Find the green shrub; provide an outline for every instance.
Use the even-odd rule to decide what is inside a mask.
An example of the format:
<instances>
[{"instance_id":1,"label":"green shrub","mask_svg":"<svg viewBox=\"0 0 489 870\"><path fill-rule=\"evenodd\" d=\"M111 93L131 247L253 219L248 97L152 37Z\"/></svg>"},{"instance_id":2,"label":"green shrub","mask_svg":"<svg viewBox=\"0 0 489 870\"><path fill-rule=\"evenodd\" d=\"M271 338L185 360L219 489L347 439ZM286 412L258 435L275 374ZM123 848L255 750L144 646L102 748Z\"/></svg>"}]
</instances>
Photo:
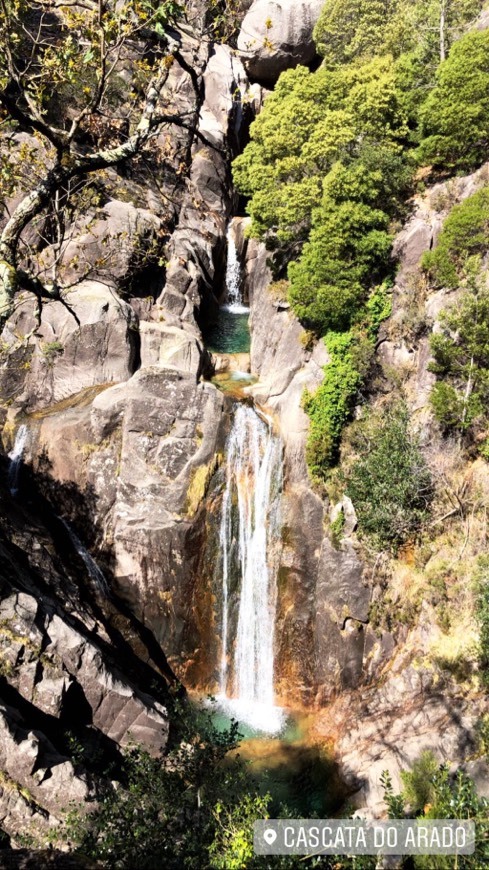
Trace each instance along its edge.
<instances>
[{"instance_id":1,"label":"green shrub","mask_svg":"<svg viewBox=\"0 0 489 870\"><path fill-rule=\"evenodd\" d=\"M359 388L367 375L374 352L374 345L381 322L391 315L391 298L389 285L385 283L374 289L363 309L364 316L362 321L349 331L341 333L329 332L324 339L331 360L324 369L324 380L314 394L305 393L303 405L311 420L311 424L306 449L306 458L312 479L318 482L326 482L332 466L337 462L342 432L352 413Z\"/></svg>"},{"instance_id":2,"label":"green shrub","mask_svg":"<svg viewBox=\"0 0 489 870\"><path fill-rule=\"evenodd\" d=\"M356 318L365 300L369 286L381 276L388 265L392 239L387 230L388 218L384 212L366 205L349 201L338 204L331 200L326 203L316 217L317 226L312 229L309 240L304 246L300 260L289 265L290 290L289 297L296 315L307 325L323 335L329 330L348 330Z\"/></svg>"},{"instance_id":3,"label":"green shrub","mask_svg":"<svg viewBox=\"0 0 489 870\"><path fill-rule=\"evenodd\" d=\"M306 451L306 460L313 480L320 482L326 479L330 468L337 458L340 439L343 428L352 410L360 379L360 375L353 362L352 349L354 338L353 333L329 333L325 341L331 360L325 368L325 379L314 394L306 393L304 399L304 408L311 421Z\"/></svg>"},{"instance_id":4,"label":"green shrub","mask_svg":"<svg viewBox=\"0 0 489 870\"><path fill-rule=\"evenodd\" d=\"M453 207L445 222L437 244L434 250L425 253L421 264L436 287L457 288L462 280L477 270L480 258L487 250L489 243L489 187L484 187L461 203Z\"/></svg>"},{"instance_id":5,"label":"green shrub","mask_svg":"<svg viewBox=\"0 0 489 870\"><path fill-rule=\"evenodd\" d=\"M472 819L475 823L475 848L473 854L452 856L430 855L421 855L413 857L413 866L418 870L452 870L456 867L460 870L479 870L489 863L489 822L488 817L489 801L478 796L474 782L465 772L459 769L454 775L447 764L438 766L432 753L426 750L414 763L410 772L404 771L401 775L409 794L395 794L390 775L386 770L380 779L384 789L384 799L388 807L389 817L401 819L407 817L406 796L412 802L418 819Z\"/></svg>"},{"instance_id":6,"label":"green shrub","mask_svg":"<svg viewBox=\"0 0 489 870\"><path fill-rule=\"evenodd\" d=\"M485 556L481 556L478 560L477 569L475 573L474 580L476 600L475 609L475 613L479 628L479 662L484 682L489 684L489 557Z\"/></svg>"},{"instance_id":7,"label":"green shrub","mask_svg":"<svg viewBox=\"0 0 489 870\"><path fill-rule=\"evenodd\" d=\"M332 544L335 549L339 549L340 547L343 532L345 525L345 515L343 509L341 509L338 514L336 518L330 524L330 535Z\"/></svg>"},{"instance_id":8,"label":"green shrub","mask_svg":"<svg viewBox=\"0 0 489 870\"><path fill-rule=\"evenodd\" d=\"M470 170L484 162L487 158L489 143L489 30L469 32L455 43L448 57L439 67L436 78L437 82L421 109L421 128L423 137L418 154L421 163L427 163L444 170Z\"/></svg>"},{"instance_id":9,"label":"green shrub","mask_svg":"<svg viewBox=\"0 0 489 870\"><path fill-rule=\"evenodd\" d=\"M267 816L268 797L259 797L239 759L226 759L227 752L236 747L238 739L236 722L225 732L216 731L208 713L189 715L183 709L175 723L182 730L177 744L165 756L153 757L139 747L133 747L127 753L116 784L108 782L100 786L96 808L87 814L74 809L67 815L66 836L84 858L97 862L97 866L110 867L167 868L236 867L247 866L247 859L253 855L253 822L255 818Z\"/></svg>"},{"instance_id":10,"label":"green shrub","mask_svg":"<svg viewBox=\"0 0 489 870\"><path fill-rule=\"evenodd\" d=\"M411 770L402 772L401 777L403 784L403 796L405 801L410 805L411 811L417 813L423 810L425 806L433 800L434 794L433 778L434 778L439 769L439 765L432 751L426 750L414 761Z\"/></svg>"},{"instance_id":11,"label":"green shrub","mask_svg":"<svg viewBox=\"0 0 489 870\"><path fill-rule=\"evenodd\" d=\"M428 515L434 492L431 475L422 455L417 438L409 429L409 413L405 405L401 403L392 407L377 421L373 421L369 428L363 427L359 434L360 442L357 446L358 458L349 473L347 491L357 513L360 533L367 536L378 549L397 550L400 545L416 535Z\"/></svg>"},{"instance_id":12,"label":"green shrub","mask_svg":"<svg viewBox=\"0 0 489 870\"><path fill-rule=\"evenodd\" d=\"M55 340L51 342L46 342L41 345L41 349L43 354L49 363L52 363L56 357L64 352L64 346L59 340Z\"/></svg>"}]
</instances>

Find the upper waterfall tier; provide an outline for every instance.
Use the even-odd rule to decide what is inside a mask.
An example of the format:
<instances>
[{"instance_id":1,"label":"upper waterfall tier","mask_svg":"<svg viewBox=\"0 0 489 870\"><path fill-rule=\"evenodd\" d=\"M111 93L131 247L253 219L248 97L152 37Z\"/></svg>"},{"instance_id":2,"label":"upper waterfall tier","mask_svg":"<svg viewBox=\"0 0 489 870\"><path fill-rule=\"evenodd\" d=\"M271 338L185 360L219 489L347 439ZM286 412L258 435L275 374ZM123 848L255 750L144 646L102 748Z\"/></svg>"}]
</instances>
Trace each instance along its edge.
<instances>
[{"instance_id":1,"label":"upper waterfall tier","mask_svg":"<svg viewBox=\"0 0 489 870\"><path fill-rule=\"evenodd\" d=\"M225 281L226 291L226 302L223 307L223 309L235 314L248 314L250 309L244 303L242 295L242 270L233 234L232 223L230 223L227 232L227 260Z\"/></svg>"},{"instance_id":2,"label":"upper waterfall tier","mask_svg":"<svg viewBox=\"0 0 489 870\"><path fill-rule=\"evenodd\" d=\"M250 338L248 323L250 309L244 302L242 292L242 269L233 233L233 221L228 224L227 237L227 259L226 264L224 301L219 310L218 319L211 329L206 337L207 346L213 352L219 354L233 354L249 352Z\"/></svg>"}]
</instances>

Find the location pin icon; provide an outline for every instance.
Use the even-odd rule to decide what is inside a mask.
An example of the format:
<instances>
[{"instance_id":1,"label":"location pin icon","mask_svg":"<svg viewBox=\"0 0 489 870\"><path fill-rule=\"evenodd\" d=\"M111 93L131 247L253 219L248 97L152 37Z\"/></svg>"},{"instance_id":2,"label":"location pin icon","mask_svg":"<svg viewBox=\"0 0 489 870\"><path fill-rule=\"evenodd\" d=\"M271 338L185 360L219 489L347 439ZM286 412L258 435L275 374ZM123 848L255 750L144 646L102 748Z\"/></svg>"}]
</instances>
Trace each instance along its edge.
<instances>
[{"instance_id":1,"label":"location pin icon","mask_svg":"<svg viewBox=\"0 0 489 870\"><path fill-rule=\"evenodd\" d=\"M266 829L263 834L263 837L266 843L270 846L274 843L277 837L277 833L275 830L271 829Z\"/></svg>"}]
</instances>

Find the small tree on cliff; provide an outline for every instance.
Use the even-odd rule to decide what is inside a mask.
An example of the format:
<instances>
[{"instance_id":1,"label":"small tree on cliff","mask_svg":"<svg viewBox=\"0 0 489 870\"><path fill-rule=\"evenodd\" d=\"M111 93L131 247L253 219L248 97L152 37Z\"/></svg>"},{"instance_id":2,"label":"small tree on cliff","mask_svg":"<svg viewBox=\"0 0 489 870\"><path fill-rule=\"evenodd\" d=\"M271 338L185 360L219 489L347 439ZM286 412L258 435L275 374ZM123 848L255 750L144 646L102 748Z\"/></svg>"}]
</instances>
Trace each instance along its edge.
<instances>
[{"instance_id":1,"label":"small tree on cliff","mask_svg":"<svg viewBox=\"0 0 489 870\"><path fill-rule=\"evenodd\" d=\"M49 281L42 280L35 260L41 246L55 240L65 229L70 198L95 175L147 153L161 129L188 131L190 148L192 137L200 135L196 129L198 108L185 114L175 110L167 84L173 64L179 64L197 88L196 75L180 53L172 25L184 10L175 0L43 0L0 0L0 200L15 202L0 233L0 327L12 312L14 294L18 288L34 292L38 298L61 298L63 288L57 280L55 268ZM42 215L44 223L43 239L34 246L23 243L27 228Z\"/></svg>"}]
</instances>

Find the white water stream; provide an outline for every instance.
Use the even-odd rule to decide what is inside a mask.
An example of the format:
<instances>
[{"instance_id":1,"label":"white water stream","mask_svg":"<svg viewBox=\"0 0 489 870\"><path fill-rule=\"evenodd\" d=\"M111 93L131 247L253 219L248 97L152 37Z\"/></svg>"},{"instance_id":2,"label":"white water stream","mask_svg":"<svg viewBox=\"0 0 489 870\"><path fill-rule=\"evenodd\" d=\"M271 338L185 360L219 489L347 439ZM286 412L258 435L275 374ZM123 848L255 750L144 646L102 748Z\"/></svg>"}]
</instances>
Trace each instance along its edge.
<instances>
[{"instance_id":1,"label":"white water stream","mask_svg":"<svg viewBox=\"0 0 489 870\"><path fill-rule=\"evenodd\" d=\"M277 544L280 536L280 495L282 483L282 445L272 430L250 406L238 404L226 448L226 479L223 498L219 540L222 562L218 568L222 573L222 647L220 667L220 705L237 718L257 729L273 733L281 729L284 719L283 711L274 705L274 634L276 603Z\"/></svg>"},{"instance_id":2,"label":"white water stream","mask_svg":"<svg viewBox=\"0 0 489 870\"><path fill-rule=\"evenodd\" d=\"M8 455L10 462L8 470L8 482L11 495L15 498L18 494L19 486L19 475L28 438L28 428L25 424L21 424L17 431L14 444L12 449Z\"/></svg>"},{"instance_id":3,"label":"white water stream","mask_svg":"<svg viewBox=\"0 0 489 870\"><path fill-rule=\"evenodd\" d=\"M229 223L227 233L227 260L225 280L226 291L226 302L222 307L224 310L234 314L244 314L249 312L250 308L243 304L241 289L242 279L241 268L232 231L232 224Z\"/></svg>"},{"instance_id":4,"label":"white water stream","mask_svg":"<svg viewBox=\"0 0 489 870\"><path fill-rule=\"evenodd\" d=\"M91 555L82 543L69 523L61 517L57 517L64 527L71 541L74 548L82 560L90 577L101 594L106 597L109 595L109 589L107 581L102 571Z\"/></svg>"}]
</instances>

